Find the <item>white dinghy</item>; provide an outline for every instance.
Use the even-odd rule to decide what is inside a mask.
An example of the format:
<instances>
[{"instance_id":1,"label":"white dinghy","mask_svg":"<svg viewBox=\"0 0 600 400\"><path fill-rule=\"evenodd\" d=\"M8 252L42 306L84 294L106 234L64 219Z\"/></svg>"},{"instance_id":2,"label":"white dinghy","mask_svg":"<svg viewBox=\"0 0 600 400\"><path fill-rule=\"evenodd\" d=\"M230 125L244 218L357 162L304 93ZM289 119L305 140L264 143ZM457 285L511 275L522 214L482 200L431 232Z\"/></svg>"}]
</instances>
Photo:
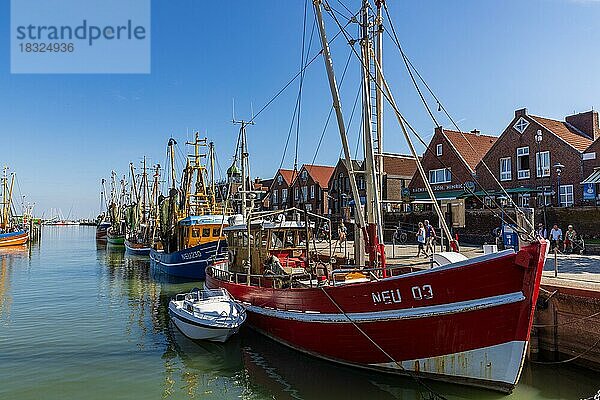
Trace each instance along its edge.
<instances>
[{"instance_id":1,"label":"white dinghy","mask_svg":"<svg viewBox=\"0 0 600 400\"><path fill-rule=\"evenodd\" d=\"M175 299L169 301L169 314L177 328L186 336L192 339L199 339L220 342L225 342L229 337L238 332L240 327L246 319L246 312L243 306L237 303L225 289L202 290L195 288L190 292L176 295Z\"/></svg>"}]
</instances>

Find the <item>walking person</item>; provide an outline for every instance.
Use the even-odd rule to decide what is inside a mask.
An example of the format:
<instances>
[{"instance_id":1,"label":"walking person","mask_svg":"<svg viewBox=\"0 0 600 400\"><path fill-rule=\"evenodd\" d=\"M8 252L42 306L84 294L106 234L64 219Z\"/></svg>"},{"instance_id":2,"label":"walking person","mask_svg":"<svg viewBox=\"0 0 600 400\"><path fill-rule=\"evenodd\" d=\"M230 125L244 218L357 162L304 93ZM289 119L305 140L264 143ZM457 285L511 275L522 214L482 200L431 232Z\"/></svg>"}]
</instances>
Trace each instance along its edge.
<instances>
[{"instance_id":1,"label":"walking person","mask_svg":"<svg viewBox=\"0 0 600 400\"><path fill-rule=\"evenodd\" d=\"M434 244L435 244L436 234L435 230L432 225L430 225L428 220L424 221L425 236L426 242L425 240L426 245L425 252L426 256L428 256L434 253L435 249Z\"/></svg>"},{"instance_id":2,"label":"walking person","mask_svg":"<svg viewBox=\"0 0 600 400\"><path fill-rule=\"evenodd\" d=\"M418 257L422 254L420 253L423 252L423 256L427 258L427 253L425 252L424 247L426 239L426 234L424 226L422 222L419 222L418 225L417 237L418 245L418 252L416 256Z\"/></svg>"},{"instance_id":3,"label":"walking person","mask_svg":"<svg viewBox=\"0 0 600 400\"><path fill-rule=\"evenodd\" d=\"M564 247L565 253L569 254L573 253L573 246L575 241L577 237L577 234L572 225L568 225L568 229L566 233L565 234Z\"/></svg>"},{"instance_id":4,"label":"walking person","mask_svg":"<svg viewBox=\"0 0 600 400\"><path fill-rule=\"evenodd\" d=\"M555 248L560 251L560 244L562 240L562 231L558 226L557 224L554 224L553 227L550 232L550 250L554 250Z\"/></svg>"}]
</instances>

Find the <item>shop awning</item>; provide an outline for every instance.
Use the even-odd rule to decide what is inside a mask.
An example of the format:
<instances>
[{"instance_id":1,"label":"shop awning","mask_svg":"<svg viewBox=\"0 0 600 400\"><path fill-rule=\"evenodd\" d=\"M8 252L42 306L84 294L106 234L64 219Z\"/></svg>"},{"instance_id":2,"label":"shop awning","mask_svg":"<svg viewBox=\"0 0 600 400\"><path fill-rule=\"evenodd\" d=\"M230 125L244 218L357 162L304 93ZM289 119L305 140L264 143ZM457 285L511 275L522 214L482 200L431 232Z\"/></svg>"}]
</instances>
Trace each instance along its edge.
<instances>
[{"instance_id":1,"label":"shop awning","mask_svg":"<svg viewBox=\"0 0 600 400\"><path fill-rule=\"evenodd\" d=\"M466 197L475 196L479 197L492 196L500 196L504 195L504 192L500 190L490 190L486 191L480 190L482 191L470 192L466 192L460 197ZM522 187L513 188L505 189L506 193L511 194L540 193L544 190L533 188Z\"/></svg>"},{"instance_id":2,"label":"shop awning","mask_svg":"<svg viewBox=\"0 0 600 400\"><path fill-rule=\"evenodd\" d=\"M596 168L581 184L595 184L600 183L600 168Z\"/></svg>"},{"instance_id":3,"label":"shop awning","mask_svg":"<svg viewBox=\"0 0 600 400\"><path fill-rule=\"evenodd\" d=\"M453 191L443 191L433 192L437 200L451 200L457 198L465 193L463 190L457 190ZM420 202L427 201L431 202L428 192L420 192L418 193L411 194L410 198L416 200L413 202Z\"/></svg>"}]
</instances>

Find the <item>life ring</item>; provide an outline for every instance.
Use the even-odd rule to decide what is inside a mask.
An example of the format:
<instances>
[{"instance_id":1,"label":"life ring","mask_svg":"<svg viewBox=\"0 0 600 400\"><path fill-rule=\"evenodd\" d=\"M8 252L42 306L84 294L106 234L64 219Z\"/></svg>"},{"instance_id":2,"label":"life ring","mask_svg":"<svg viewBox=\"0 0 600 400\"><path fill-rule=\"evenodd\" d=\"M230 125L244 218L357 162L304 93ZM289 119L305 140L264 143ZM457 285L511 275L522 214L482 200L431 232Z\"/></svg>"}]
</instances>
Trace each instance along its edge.
<instances>
[{"instance_id":1,"label":"life ring","mask_svg":"<svg viewBox=\"0 0 600 400\"><path fill-rule=\"evenodd\" d=\"M273 281L273 287L277 289L281 289L283 287L283 283L281 279L277 278L274 278Z\"/></svg>"}]
</instances>

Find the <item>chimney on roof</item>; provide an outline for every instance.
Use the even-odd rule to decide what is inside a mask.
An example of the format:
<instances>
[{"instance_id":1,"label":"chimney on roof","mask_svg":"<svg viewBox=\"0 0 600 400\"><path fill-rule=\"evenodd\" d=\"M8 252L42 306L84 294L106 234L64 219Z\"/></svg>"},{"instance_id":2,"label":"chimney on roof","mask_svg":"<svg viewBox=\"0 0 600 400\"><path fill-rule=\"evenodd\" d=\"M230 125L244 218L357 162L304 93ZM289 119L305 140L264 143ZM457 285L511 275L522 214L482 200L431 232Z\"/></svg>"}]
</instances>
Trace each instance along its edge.
<instances>
[{"instance_id":1,"label":"chimney on roof","mask_svg":"<svg viewBox=\"0 0 600 400\"><path fill-rule=\"evenodd\" d=\"M515 111L515 117L526 116L527 114L527 108L523 108Z\"/></svg>"},{"instance_id":2,"label":"chimney on roof","mask_svg":"<svg viewBox=\"0 0 600 400\"><path fill-rule=\"evenodd\" d=\"M594 140L598 139L600 135L599 117L597 111L592 110L590 111L576 114L565 117L566 122L570 124L584 133Z\"/></svg>"},{"instance_id":3,"label":"chimney on roof","mask_svg":"<svg viewBox=\"0 0 600 400\"><path fill-rule=\"evenodd\" d=\"M474 129L470 131L471 133L476 135L479 136L481 132L479 131L481 130L475 129Z\"/></svg>"}]
</instances>

